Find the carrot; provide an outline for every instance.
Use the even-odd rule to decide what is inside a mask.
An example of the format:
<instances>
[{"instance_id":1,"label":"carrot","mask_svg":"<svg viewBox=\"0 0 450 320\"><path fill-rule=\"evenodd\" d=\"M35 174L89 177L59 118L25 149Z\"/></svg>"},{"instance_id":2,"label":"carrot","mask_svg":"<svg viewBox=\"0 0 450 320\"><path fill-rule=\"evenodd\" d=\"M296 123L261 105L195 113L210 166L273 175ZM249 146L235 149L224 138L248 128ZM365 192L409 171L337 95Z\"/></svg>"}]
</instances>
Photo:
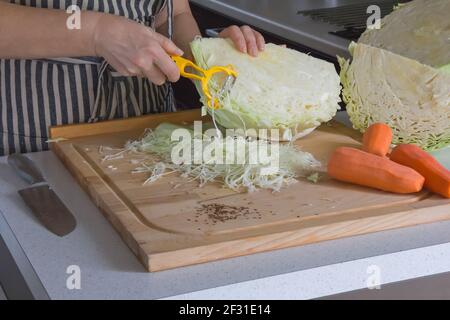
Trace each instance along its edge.
<instances>
[{"instance_id":1,"label":"carrot","mask_svg":"<svg viewBox=\"0 0 450 320\"><path fill-rule=\"evenodd\" d=\"M423 187L425 178L411 168L393 162L386 157L380 157L354 148L346 147L339 147L332 155L328 163L328 175L338 180L395 193L412 193L419 192Z\"/></svg>"},{"instance_id":2,"label":"carrot","mask_svg":"<svg viewBox=\"0 0 450 320\"><path fill-rule=\"evenodd\" d=\"M450 171L441 165L436 159L416 145L408 144L401 144L394 148L390 156L391 160L398 163L412 168L425 177L425 187L431 191L441 195L446 198L450 198Z\"/></svg>"},{"instance_id":3,"label":"carrot","mask_svg":"<svg viewBox=\"0 0 450 320\"><path fill-rule=\"evenodd\" d=\"M389 151L390 146L392 141L393 134L391 128L387 125L383 123L374 123L367 129L363 136L363 151L374 154L380 156L386 156Z\"/></svg>"}]
</instances>

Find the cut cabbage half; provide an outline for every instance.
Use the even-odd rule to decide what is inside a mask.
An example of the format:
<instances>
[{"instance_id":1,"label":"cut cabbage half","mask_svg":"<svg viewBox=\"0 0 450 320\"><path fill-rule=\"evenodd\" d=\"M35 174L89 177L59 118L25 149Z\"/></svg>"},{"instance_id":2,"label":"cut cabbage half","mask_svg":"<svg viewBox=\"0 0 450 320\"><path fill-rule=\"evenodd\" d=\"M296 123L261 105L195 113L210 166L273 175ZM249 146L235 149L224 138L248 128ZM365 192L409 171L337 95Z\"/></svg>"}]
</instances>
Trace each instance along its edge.
<instances>
[{"instance_id":1,"label":"cut cabbage half","mask_svg":"<svg viewBox=\"0 0 450 320\"><path fill-rule=\"evenodd\" d=\"M373 123L380 122L388 124L394 132L394 143L414 143L428 150L437 150L450 144L450 68L450 20L448 16L450 9L450 0L439 0L434 1L418 0L401 6L382 20L382 28L378 30L368 29L361 37L358 43L353 43L350 47L352 62L339 58L344 100L347 104L347 110L354 127L362 132Z\"/></svg>"},{"instance_id":2,"label":"cut cabbage half","mask_svg":"<svg viewBox=\"0 0 450 320\"><path fill-rule=\"evenodd\" d=\"M331 120L339 109L340 93L340 84L339 77L333 64L290 49L267 43L265 51L255 58L237 51L229 40L217 39L198 38L192 42L191 46L193 54L198 65L204 68L232 65L238 73L236 81L229 94L219 97L222 108L214 111L209 110L218 124L230 129L281 129L282 140L292 140L309 133L322 123ZM216 89L221 87L220 82L210 85ZM204 105L205 99L203 92L199 90Z\"/></svg>"}]
</instances>

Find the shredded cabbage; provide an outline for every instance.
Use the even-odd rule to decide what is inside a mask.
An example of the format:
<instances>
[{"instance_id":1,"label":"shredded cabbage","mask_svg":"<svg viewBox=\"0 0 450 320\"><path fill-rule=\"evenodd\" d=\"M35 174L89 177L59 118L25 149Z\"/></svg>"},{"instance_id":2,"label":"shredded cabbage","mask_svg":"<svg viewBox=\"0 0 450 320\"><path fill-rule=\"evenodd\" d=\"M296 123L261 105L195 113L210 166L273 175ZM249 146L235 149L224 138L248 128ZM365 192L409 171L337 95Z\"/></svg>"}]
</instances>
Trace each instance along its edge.
<instances>
[{"instance_id":1,"label":"shredded cabbage","mask_svg":"<svg viewBox=\"0 0 450 320\"><path fill-rule=\"evenodd\" d=\"M249 153L254 151L248 146L252 139L240 137L233 137L240 140L245 146L245 162L233 164L218 164L203 162L199 164L191 163L174 164L171 157L172 149L179 141L171 141L172 132L176 129L182 127L171 124L163 123L153 130L148 130L141 140L127 142L124 151L154 156L158 158L151 157L143 161L133 172L138 173L147 172L151 174L145 183L151 183L165 175L174 172L178 172L189 181L198 181L201 186L214 181L219 182L231 189L237 191L246 190L250 192L260 189L269 189L273 191L279 191L282 187L296 182L296 178L308 176L321 165L311 154L298 150L291 144L279 144L279 170L271 174L262 174L261 170L266 166L262 164L256 164L249 162L250 157ZM202 140L203 149L213 144L224 143L225 138L216 138L212 140ZM229 149L224 148L224 160ZM264 145L271 142L258 141ZM194 142L191 150L194 155ZM189 128L193 138L194 132Z\"/></svg>"},{"instance_id":2,"label":"shredded cabbage","mask_svg":"<svg viewBox=\"0 0 450 320\"><path fill-rule=\"evenodd\" d=\"M354 128L363 132L374 122L384 122L392 128L394 135L393 144L410 143L416 144L427 150L435 150L450 145L450 66L441 67L450 60L450 20L447 15L450 10L450 0L430 1L416 0L401 6L382 20L381 30L367 30L357 43L352 43L349 49L352 56L352 62L339 58L341 69L341 81L343 85L343 98L347 105L347 111Z\"/></svg>"},{"instance_id":3,"label":"shredded cabbage","mask_svg":"<svg viewBox=\"0 0 450 320\"><path fill-rule=\"evenodd\" d=\"M222 108L214 111L215 121L226 128L256 129L263 128L269 129L276 128L280 129L284 140L292 140L310 132L322 123L331 120L339 109L340 95L340 81L333 64L290 49L272 44L267 44L265 50L255 58L237 51L230 40L206 38L198 38L191 43L192 52L198 65L204 68L208 68L216 65L223 66L232 65L239 74L229 94L222 96L218 96ZM216 93L222 87L221 79L213 79L210 86ZM197 83L204 105L205 103L203 93ZM284 134L283 131L292 131L291 134Z\"/></svg>"}]
</instances>

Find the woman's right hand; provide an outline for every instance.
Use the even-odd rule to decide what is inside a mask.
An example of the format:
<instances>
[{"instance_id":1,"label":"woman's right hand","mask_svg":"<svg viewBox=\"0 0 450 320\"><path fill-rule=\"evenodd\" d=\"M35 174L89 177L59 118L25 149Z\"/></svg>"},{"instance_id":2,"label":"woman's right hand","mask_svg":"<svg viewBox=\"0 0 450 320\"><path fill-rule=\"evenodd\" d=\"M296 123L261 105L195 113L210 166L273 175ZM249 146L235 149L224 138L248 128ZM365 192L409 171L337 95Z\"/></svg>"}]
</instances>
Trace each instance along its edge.
<instances>
[{"instance_id":1,"label":"woman's right hand","mask_svg":"<svg viewBox=\"0 0 450 320\"><path fill-rule=\"evenodd\" d=\"M180 77L179 69L169 55L176 55L180 56L184 53L169 39L147 27L131 20L117 16L104 14L100 17L96 25L93 37L93 44L97 55L105 58L112 67L121 74L125 76L145 76L152 82L157 85L162 85L167 80L174 82L178 81Z\"/></svg>"}]
</instances>

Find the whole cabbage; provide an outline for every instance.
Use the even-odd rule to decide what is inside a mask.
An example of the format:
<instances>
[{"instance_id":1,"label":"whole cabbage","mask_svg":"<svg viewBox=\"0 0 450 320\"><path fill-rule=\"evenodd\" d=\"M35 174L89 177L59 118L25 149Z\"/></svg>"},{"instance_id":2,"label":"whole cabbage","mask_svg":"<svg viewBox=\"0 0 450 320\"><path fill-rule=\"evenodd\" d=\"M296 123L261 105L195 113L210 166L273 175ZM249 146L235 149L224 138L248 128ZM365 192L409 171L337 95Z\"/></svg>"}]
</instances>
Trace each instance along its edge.
<instances>
[{"instance_id":1,"label":"whole cabbage","mask_svg":"<svg viewBox=\"0 0 450 320\"><path fill-rule=\"evenodd\" d=\"M418 0L399 6L394 12L382 19L381 29L367 29L357 43L351 43L350 50L352 57L352 62L340 58L341 70L341 79L343 86L343 97L347 105L347 110L354 128L364 132L367 127L376 122L387 123L394 131L394 144L405 143L414 143L428 150L436 150L450 144L450 6L450 0Z\"/></svg>"},{"instance_id":2,"label":"whole cabbage","mask_svg":"<svg viewBox=\"0 0 450 320\"><path fill-rule=\"evenodd\" d=\"M257 58L238 52L229 40L208 38L198 38L191 43L192 52L198 65L203 68L232 65L238 74L237 80L229 93L221 102L221 108L214 111L213 115L217 123L226 128L241 129L281 129L281 140L291 140L308 133L321 124L333 118L339 108L340 96L340 80L333 64L290 49L272 44L267 44L265 49ZM221 86L219 81L211 86L216 89ZM203 103L205 103L203 92L199 90Z\"/></svg>"}]
</instances>

